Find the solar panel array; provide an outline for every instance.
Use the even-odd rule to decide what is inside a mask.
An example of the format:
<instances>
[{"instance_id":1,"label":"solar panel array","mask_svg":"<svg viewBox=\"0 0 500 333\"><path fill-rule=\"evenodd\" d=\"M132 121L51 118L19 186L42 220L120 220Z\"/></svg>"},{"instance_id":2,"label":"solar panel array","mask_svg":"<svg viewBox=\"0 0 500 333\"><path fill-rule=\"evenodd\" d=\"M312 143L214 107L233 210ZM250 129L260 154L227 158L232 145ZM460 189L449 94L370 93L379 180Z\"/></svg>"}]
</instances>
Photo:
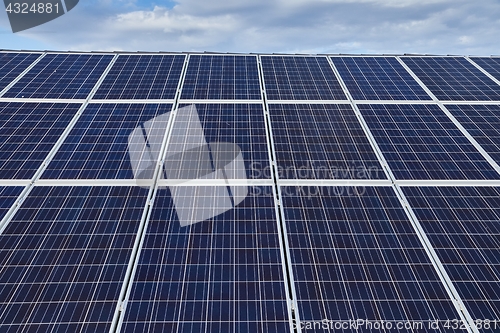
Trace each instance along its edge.
<instances>
[{"instance_id":1,"label":"solar panel array","mask_svg":"<svg viewBox=\"0 0 500 333\"><path fill-rule=\"evenodd\" d=\"M472 64L462 57L404 57L403 60L406 64L440 100L471 101L497 101L500 97L500 91L497 84Z\"/></svg>"},{"instance_id":2,"label":"solar panel array","mask_svg":"<svg viewBox=\"0 0 500 333\"><path fill-rule=\"evenodd\" d=\"M245 99L250 100L257 99L261 99L261 94L258 69L256 56L208 56L192 55L190 57L182 92L182 99L221 99L226 100Z\"/></svg>"},{"instance_id":3,"label":"solar panel array","mask_svg":"<svg viewBox=\"0 0 500 333\"><path fill-rule=\"evenodd\" d=\"M20 102L10 103L0 102L0 137L2 138L0 146L0 167L2 179L31 179L34 175L79 109L82 104L44 103L24 103Z\"/></svg>"},{"instance_id":4,"label":"solar panel array","mask_svg":"<svg viewBox=\"0 0 500 333\"><path fill-rule=\"evenodd\" d=\"M236 143L241 150L246 169L250 171L248 177L254 179L270 178L270 173L265 171L270 169L270 152L267 140L264 112L262 104L195 104L200 122L204 131L205 138L208 143L227 142ZM186 104L181 104L180 107L189 106ZM189 129L189 124L185 126Z\"/></svg>"},{"instance_id":5,"label":"solar panel array","mask_svg":"<svg viewBox=\"0 0 500 333\"><path fill-rule=\"evenodd\" d=\"M40 57L40 54L20 53L2 53L0 56L0 74L0 92L5 88L25 70L38 58Z\"/></svg>"},{"instance_id":6,"label":"solar panel array","mask_svg":"<svg viewBox=\"0 0 500 333\"><path fill-rule=\"evenodd\" d=\"M43 58L30 70L12 87L5 93L3 97L12 98L43 98L66 99L86 99L112 58L112 55L81 55L59 54L49 54Z\"/></svg>"},{"instance_id":7,"label":"solar panel array","mask_svg":"<svg viewBox=\"0 0 500 333\"><path fill-rule=\"evenodd\" d=\"M432 245L435 249L447 272L472 316L474 320L496 318L500 315L499 286L500 263L499 258L499 245L500 193L499 188L489 187L469 187L465 188L449 187L412 187L403 189Z\"/></svg>"},{"instance_id":8,"label":"solar panel array","mask_svg":"<svg viewBox=\"0 0 500 333\"><path fill-rule=\"evenodd\" d=\"M500 112L500 105L447 105L446 107L452 114L481 145L495 161L495 162L500 163L500 119L498 115Z\"/></svg>"},{"instance_id":9,"label":"solar panel array","mask_svg":"<svg viewBox=\"0 0 500 333\"><path fill-rule=\"evenodd\" d=\"M2 319L2 331L7 332L34 331L63 331L104 332L109 330L139 226L138 222L143 212L148 191L137 187L35 187L0 237L2 274L0 280Z\"/></svg>"},{"instance_id":10,"label":"solar panel array","mask_svg":"<svg viewBox=\"0 0 500 333\"><path fill-rule=\"evenodd\" d=\"M261 59L267 97L271 100L342 100L346 99L345 95L337 79L331 69L325 57L313 57L263 56Z\"/></svg>"},{"instance_id":11,"label":"solar panel array","mask_svg":"<svg viewBox=\"0 0 500 333\"><path fill-rule=\"evenodd\" d=\"M392 57L333 57L332 60L341 75L353 98L359 100L431 100L430 96L418 84L396 59Z\"/></svg>"},{"instance_id":12,"label":"solar panel array","mask_svg":"<svg viewBox=\"0 0 500 333\"><path fill-rule=\"evenodd\" d=\"M386 158L392 171L397 179L498 179L500 175L494 169L437 105L394 105L359 105L359 108Z\"/></svg>"},{"instance_id":13,"label":"solar panel array","mask_svg":"<svg viewBox=\"0 0 500 333\"><path fill-rule=\"evenodd\" d=\"M85 110L68 135L65 141L51 161L41 178L48 179L133 179L134 175L128 154L129 147L128 143L129 135L135 128L139 127L152 118L156 118L165 123L162 127L166 127L166 120L156 117L171 111L172 104L91 104ZM164 132L149 138L150 140L163 141ZM141 155L146 153L141 151Z\"/></svg>"},{"instance_id":14,"label":"solar panel array","mask_svg":"<svg viewBox=\"0 0 500 333\"><path fill-rule=\"evenodd\" d=\"M382 56L78 53L2 51L0 57L0 332L263 332L493 332L500 329L499 243L500 229L500 63L497 58L416 56ZM195 179L172 176L171 165L183 166L175 175L197 174ZM233 173L231 168L242 169L246 177Z\"/></svg>"},{"instance_id":15,"label":"solar panel array","mask_svg":"<svg viewBox=\"0 0 500 333\"><path fill-rule=\"evenodd\" d=\"M280 251L277 219L271 187L257 189L263 194L250 196L234 209L212 219L207 223L196 224L189 228L181 228L177 221L169 191L163 190L158 194L157 201L152 211L129 300L128 309L124 316L123 332L153 331L168 332L193 332L197 331L220 332L290 332L289 319L286 311L287 303ZM199 187L201 197L212 198L216 196L210 187Z\"/></svg>"},{"instance_id":16,"label":"solar panel array","mask_svg":"<svg viewBox=\"0 0 500 333\"><path fill-rule=\"evenodd\" d=\"M482 58L476 57L471 59L482 68L491 75L498 80L500 80L500 67L499 69L500 62L500 58L491 57L489 58Z\"/></svg>"},{"instance_id":17,"label":"solar panel array","mask_svg":"<svg viewBox=\"0 0 500 333\"><path fill-rule=\"evenodd\" d=\"M293 187L284 187L284 213L297 295L298 308L302 320L309 322L320 322L326 318L338 322L347 322L351 319L381 320L395 322L426 322L426 328L429 322L448 319L456 316L454 307L402 207L394 191L389 187L367 187L363 188L341 187L306 187L299 192Z\"/></svg>"},{"instance_id":18,"label":"solar panel array","mask_svg":"<svg viewBox=\"0 0 500 333\"><path fill-rule=\"evenodd\" d=\"M123 55L118 58L93 98L98 99L174 99L180 77L185 56L177 55L151 56L153 55Z\"/></svg>"},{"instance_id":19,"label":"solar panel array","mask_svg":"<svg viewBox=\"0 0 500 333\"><path fill-rule=\"evenodd\" d=\"M386 179L384 172L370 143L354 113L351 105L319 104L270 104L269 108L274 142L280 178L289 179Z\"/></svg>"}]
</instances>

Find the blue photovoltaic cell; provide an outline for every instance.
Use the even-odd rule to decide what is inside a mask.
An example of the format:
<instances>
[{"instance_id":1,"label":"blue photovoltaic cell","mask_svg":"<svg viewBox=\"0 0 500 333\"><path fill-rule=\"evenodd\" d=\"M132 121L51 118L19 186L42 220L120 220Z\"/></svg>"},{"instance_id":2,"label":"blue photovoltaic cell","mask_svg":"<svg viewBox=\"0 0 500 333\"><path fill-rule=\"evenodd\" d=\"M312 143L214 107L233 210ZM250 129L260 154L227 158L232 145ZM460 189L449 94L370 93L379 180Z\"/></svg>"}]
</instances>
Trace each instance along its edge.
<instances>
[{"instance_id":1,"label":"blue photovoltaic cell","mask_svg":"<svg viewBox=\"0 0 500 333\"><path fill-rule=\"evenodd\" d=\"M148 190L137 187L35 187L17 212L0 237L0 325L2 333L37 332L109 332L136 236L146 201Z\"/></svg>"},{"instance_id":2,"label":"blue photovoltaic cell","mask_svg":"<svg viewBox=\"0 0 500 333\"><path fill-rule=\"evenodd\" d=\"M80 104L23 103L0 103L0 179L30 179L41 165L71 120L80 108Z\"/></svg>"},{"instance_id":3,"label":"blue photovoltaic cell","mask_svg":"<svg viewBox=\"0 0 500 333\"><path fill-rule=\"evenodd\" d=\"M263 56L261 58L267 98L271 100L345 100L347 99L327 59L323 57Z\"/></svg>"},{"instance_id":4,"label":"blue photovoltaic cell","mask_svg":"<svg viewBox=\"0 0 500 333\"><path fill-rule=\"evenodd\" d=\"M181 99L245 99L250 100L261 99L261 93L258 69L256 56L234 56L204 55L191 55L183 85Z\"/></svg>"},{"instance_id":5,"label":"blue photovoltaic cell","mask_svg":"<svg viewBox=\"0 0 500 333\"><path fill-rule=\"evenodd\" d=\"M219 155L215 143L229 143L240 148L247 179L271 179L269 144L265 126L271 126L279 179L387 179L357 116L349 104L318 104L347 99L326 56L261 56L262 67L271 123L265 121L257 55L192 55L187 68L179 107L171 127L170 144L166 149L165 173L152 206L145 211L148 189L139 187L33 186L14 215L6 217L25 187L6 186L8 180L31 180L82 105L57 103L0 103L0 196L0 221L9 219L0 235L0 333L91 333L110 332L114 316L121 314L116 333L212 333L290 333L292 324L300 324L303 332L451 332L459 329L445 329L445 322L460 317L392 187L281 187L280 211L271 186L246 188L228 182L216 186L172 185L167 176L178 155L168 155L169 149L185 151L202 138L210 143L209 160L192 167L202 173L207 163L219 173L211 179L231 179L215 157L234 157L230 149ZM177 99L177 89L187 55L183 54L120 54L93 98L137 101L129 104L89 103L40 178L47 179L133 179L143 167L157 166L157 150L165 142L172 104L139 104L141 100ZM408 201L473 320L497 320L497 325L479 332L495 332L500 326L500 187L402 187ZM357 105L396 179L427 180L500 180L500 175L436 104L373 104ZM440 100L453 102L445 106L495 161L500 164L500 104L500 86L463 57L402 57L403 61ZM1 97L6 98L87 99L115 55L48 53ZM395 57L331 57L355 100L431 100ZM42 54L0 52L0 92L38 59ZM364 318L373 322L412 323L414 329L324 328L323 319L341 323ZM500 81L500 58L475 58L470 59ZM212 100L213 104L195 104L197 112L186 125L182 110L188 99ZM150 213L137 257L131 257L144 213ZM301 323L291 322L286 298L290 287L298 305L295 314ZM183 228L180 224L197 220L203 214L205 220ZM127 302L118 305L121 291L127 290ZM467 105L469 101L495 101L487 105ZM432 320L441 320L439 330L429 326ZM280 232L284 232L287 242L280 245ZM308 328L307 321L316 321L315 328ZM242 167L235 157L231 167ZM132 259L136 268L126 273ZM283 222L275 215L283 211Z\"/></svg>"},{"instance_id":6,"label":"blue photovoltaic cell","mask_svg":"<svg viewBox=\"0 0 500 333\"><path fill-rule=\"evenodd\" d=\"M431 100L431 98L416 81L394 57L331 57L332 61L339 72L351 95L356 100Z\"/></svg>"},{"instance_id":7,"label":"blue photovoltaic cell","mask_svg":"<svg viewBox=\"0 0 500 333\"><path fill-rule=\"evenodd\" d=\"M113 55L65 54L48 54L29 71L12 87L6 93L3 97L8 98L45 98L78 99L86 99L97 82L112 59Z\"/></svg>"},{"instance_id":8,"label":"blue photovoltaic cell","mask_svg":"<svg viewBox=\"0 0 500 333\"><path fill-rule=\"evenodd\" d=\"M180 226L169 191L165 190L158 192L151 214L127 306L121 333L163 332L250 333L281 333L290 332L290 327L285 292L285 286L273 194L270 187L250 188L250 195L235 208L213 218L185 227ZM219 200L211 187L197 187L198 200Z\"/></svg>"},{"instance_id":9,"label":"blue photovoltaic cell","mask_svg":"<svg viewBox=\"0 0 500 333\"><path fill-rule=\"evenodd\" d=\"M412 208L454 285L474 320L498 320L500 314L500 188L485 187L404 187L403 190ZM485 329L480 332L488 332L491 330ZM499 330L492 325L493 331Z\"/></svg>"},{"instance_id":10,"label":"blue photovoltaic cell","mask_svg":"<svg viewBox=\"0 0 500 333\"><path fill-rule=\"evenodd\" d=\"M498 80L500 80L500 58L481 58L477 57L479 58L471 58L473 61L481 67Z\"/></svg>"},{"instance_id":11,"label":"blue photovoltaic cell","mask_svg":"<svg viewBox=\"0 0 500 333\"><path fill-rule=\"evenodd\" d=\"M350 105L320 105L270 104L269 109L279 175L280 179L387 179L372 147Z\"/></svg>"},{"instance_id":12,"label":"blue photovoltaic cell","mask_svg":"<svg viewBox=\"0 0 500 333\"><path fill-rule=\"evenodd\" d=\"M484 74L478 69L464 58L454 57L402 57L402 59L408 66L431 91L438 99L443 100L470 101L483 100L500 100L500 85L498 85Z\"/></svg>"},{"instance_id":13,"label":"blue photovoltaic cell","mask_svg":"<svg viewBox=\"0 0 500 333\"><path fill-rule=\"evenodd\" d=\"M500 105L446 105L446 107L461 124L474 138L489 155L500 165Z\"/></svg>"},{"instance_id":14,"label":"blue photovoltaic cell","mask_svg":"<svg viewBox=\"0 0 500 333\"><path fill-rule=\"evenodd\" d=\"M270 157L268 147L265 121L263 107L261 104L197 104L196 108L206 141L210 144L219 142L232 143L236 144L242 152L247 178L258 179L271 178L270 165L269 161ZM183 140L177 141L177 144L185 144L192 143L188 135ZM181 126L190 131L192 124L190 123ZM176 151L184 151L185 149L181 147L176 147ZM176 121L177 127L180 117L176 117Z\"/></svg>"},{"instance_id":15,"label":"blue photovoltaic cell","mask_svg":"<svg viewBox=\"0 0 500 333\"><path fill-rule=\"evenodd\" d=\"M89 104L44 172L41 178L48 179L133 179L134 175L130 156L129 137L135 129L142 127L146 132L144 123L158 116L171 111L171 104ZM147 138L150 144L161 145L167 128L167 118L161 118L156 122L161 122L161 126L165 131ZM141 151L140 155L150 158L145 146L140 146Z\"/></svg>"},{"instance_id":16,"label":"blue photovoltaic cell","mask_svg":"<svg viewBox=\"0 0 500 333\"><path fill-rule=\"evenodd\" d=\"M439 329L429 329L429 321L457 318L457 313L439 277L392 188L387 187L282 187L282 199L299 315L303 327L307 327L304 322L328 320L335 321L363 320L391 322L395 327L398 322L424 323L423 327L413 330L398 330L398 332L445 332L441 323ZM357 331L350 326L341 332L376 332L366 326L360 326ZM341 330L317 327L306 332L336 332Z\"/></svg>"},{"instance_id":17,"label":"blue photovoltaic cell","mask_svg":"<svg viewBox=\"0 0 500 333\"><path fill-rule=\"evenodd\" d=\"M26 53L0 53L0 92L4 89L39 57L41 56L40 54Z\"/></svg>"},{"instance_id":18,"label":"blue photovoltaic cell","mask_svg":"<svg viewBox=\"0 0 500 333\"><path fill-rule=\"evenodd\" d=\"M17 198L21 193L24 188L22 187L0 187L0 221L2 220L9 210L14 203Z\"/></svg>"},{"instance_id":19,"label":"blue photovoltaic cell","mask_svg":"<svg viewBox=\"0 0 500 333\"><path fill-rule=\"evenodd\" d=\"M93 98L96 99L174 99L185 59L185 55L120 55L102 83Z\"/></svg>"},{"instance_id":20,"label":"blue photovoltaic cell","mask_svg":"<svg viewBox=\"0 0 500 333\"><path fill-rule=\"evenodd\" d=\"M396 179L500 179L500 176L438 106L434 105L357 105L386 159Z\"/></svg>"}]
</instances>

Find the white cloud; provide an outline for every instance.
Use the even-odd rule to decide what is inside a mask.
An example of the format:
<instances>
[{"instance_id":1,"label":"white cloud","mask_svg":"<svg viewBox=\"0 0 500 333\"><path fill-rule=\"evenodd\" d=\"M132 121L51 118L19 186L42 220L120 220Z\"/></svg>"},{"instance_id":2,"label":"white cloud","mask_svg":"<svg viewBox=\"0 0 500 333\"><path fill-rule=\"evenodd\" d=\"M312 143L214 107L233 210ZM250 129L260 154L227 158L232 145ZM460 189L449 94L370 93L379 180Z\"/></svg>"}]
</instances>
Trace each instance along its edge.
<instances>
[{"instance_id":1,"label":"white cloud","mask_svg":"<svg viewBox=\"0 0 500 333\"><path fill-rule=\"evenodd\" d=\"M176 32L180 33L195 30L205 33L210 31L229 32L237 25L237 21L230 15L226 15L209 17L198 17L184 14L178 15L167 9L157 6L151 11L137 11L121 14L111 18L106 22L107 28L119 31L125 31L132 33L144 31L162 31L167 33Z\"/></svg>"},{"instance_id":2,"label":"white cloud","mask_svg":"<svg viewBox=\"0 0 500 333\"><path fill-rule=\"evenodd\" d=\"M312 3L319 3L340 4L344 4L348 3L355 4L370 3L382 6L393 7L402 7L417 6L433 4L452 2L452 0L278 0L286 6L289 5L309 5Z\"/></svg>"},{"instance_id":3,"label":"white cloud","mask_svg":"<svg viewBox=\"0 0 500 333\"><path fill-rule=\"evenodd\" d=\"M459 43L462 44L469 44L473 43L474 39L472 37L468 36L460 36L458 39Z\"/></svg>"},{"instance_id":4,"label":"white cloud","mask_svg":"<svg viewBox=\"0 0 500 333\"><path fill-rule=\"evenodd\" d=\"M53 49L100 50L197 51L242 52L350 53L373 53L496 54L500 53L497 41L500 28L500 3L495 0L483 0L480 5L464 0L374 0L236 0L229 2L221 0L206 1L196 0L177 0L175 7L157 6L144 9L144 2L129 0L93 0L95 8L88 3L77 8L70 13L36 30L29 31L24 35L47 43ZM113 5L104 5L106 1L111 1ZM53 33L44 33L51 28Z\"/></svg>"}]
</instances>

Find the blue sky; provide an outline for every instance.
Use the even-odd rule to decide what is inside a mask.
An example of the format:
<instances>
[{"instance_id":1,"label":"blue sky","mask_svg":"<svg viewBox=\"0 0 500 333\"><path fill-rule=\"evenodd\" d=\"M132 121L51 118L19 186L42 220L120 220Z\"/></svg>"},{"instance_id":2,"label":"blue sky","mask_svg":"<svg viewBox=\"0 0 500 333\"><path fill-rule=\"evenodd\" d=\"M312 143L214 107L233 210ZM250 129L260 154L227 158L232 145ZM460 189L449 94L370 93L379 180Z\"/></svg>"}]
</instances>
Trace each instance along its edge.
<instances>
[{"instance_id":1,"label":"blue sky","mask_svg":"<svg viewBox=\"0 0 500 333\"><path fill-rule=\"evenodd\" d=\"M287 53L397 53L491 55L500 55L500 0L251 0L177 0L173 1L119 0L80 0L79 5L67 14L41 26L16 34L11 32L5 10L0 15L0 49L111 51L193 51Z\"/></svg>"}]
</instances>

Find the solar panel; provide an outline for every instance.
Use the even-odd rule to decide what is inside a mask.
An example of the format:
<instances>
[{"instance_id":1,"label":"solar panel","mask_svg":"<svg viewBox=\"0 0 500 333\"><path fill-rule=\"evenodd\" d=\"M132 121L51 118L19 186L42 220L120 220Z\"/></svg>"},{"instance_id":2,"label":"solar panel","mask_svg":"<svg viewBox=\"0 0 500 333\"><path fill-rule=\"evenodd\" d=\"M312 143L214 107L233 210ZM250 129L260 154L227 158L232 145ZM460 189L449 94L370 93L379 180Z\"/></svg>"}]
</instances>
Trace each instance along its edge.
<instances>
[{"instance_id":1,"label":"solar panel","mask_svg":"<svg viewBox=\"0 0 500 333\"><path fill-rule=\"evenodd\" d=\"M5 93L3 97L12 98L51 98L74 99L86 99L96 83L99 79L112 59L113 55L65 54L48 54L42 59L12 87Z\"/></svg>"},{"instance_id":2,"label":"solar panel","mask_svg":"<svg viewBox=\"0 0 500 333\"><path fill-rule=\"evenodd\" d=\"M273 196L271 187L251 188L251 194L235 208L211 219L182 228L177 219L169 190L160 191L155 201L138 263L120 332L262 332L273 333L290 332L285 293L285 287ZM217 192L213 187L200 186L195 189L197 197L203 200L219 200ZM184 190L178 187L173 191Z\"/></svg>"},{"instance_id":3,"label":"solar panel","mask_svg":"<svg viewBox=\"0 0 500 333\"><path fill-rule=\"evenodd\" d=\"M267 98L271 100L345 100L347 99L326 57L261 56Z\"/></svg>"},{"instance_id":4,"label":"solar panel","mask_svg":"<svg viewBox=\"0 0 500 333\"><path fill-rule=\"evenodd\" d=\"M437 105L357 105L386 159L396 179L499 179L499 175L477 150L444 113Z\"/></svg>"},{"instance_id":5,"label":"solar panel","mask_svg":"<svg viewBox=\"0 0 500 333\"><path fill-rule=\"evenodd\" d=\"M431 100L431 98L398 61L393 57L331 57L332 61L339 72L351 95L356 100Z\"/></svg>"},{"instance_id":6,"label":"solar panel","mask_svg":"<svg viewBox=\"0 0 500 333\"><path fill-rule=\"evenodd\" d=\"M185 55L120 55L102 83L93 98L96 99L174 99L185 59Z\"/></svg>"},{"instance_id":7,"label":"solar panel","mask_svg":"<svg viewBox=\"0 0 500 333\"><path fill-rule=\"evenodd\" d=\"M307 332L342 331L335 323L363 320L363 324L354 329L350 326L344 330L351 332L373 332L378 329L369 328L367 321L388 323L395 331L397 323L424 324L400 331L417 332L434 332L429 326L430 321L457 318L455 308L448 295L392 188L387 187L281 187L282 199L298 307L300 326ZM327 321L329 331L310 323Z\"/></svg>"},{"instance_id":8,"label":"solar panel","mask_svg":"<svg viewBox=\"0 0 500 333\"><path fill-rule=\"evenodd\" d=\"M474 62L484 69L490 74L498 80L500 80L500 58L485 58L473 57L475 58L471 58Z\"/></svg>"},{"instance_id":9,"label":"solar panel","mask_svg":"<svg viewBox=\"0 0 500 333\"><path fill-rule=\"evenodd\" d=\"M40 56L40 54L26 53L0 53L0 92L4 89L27 68Z\"/></svg>"},{"instance_id":10,"label":"solar panel","mask_svg":"<svg viewBox=\"0 0 500 333\"><path fill-rule=\"evenodd\" d=\"M270 104L269 109L278 169L279 177L283 179L386 179L385 174L365 134L350 105L286 104Z\"/></svg>"},{"instance_id":11,"label":"solar panel","mask_svg":"<svg viewBox=\"0 0 500 333\"><path fill-rule=\"evenodd\" d=\"M146 146L136 146L140 151L131 151L131 145L129 145L129 138L135 130L139 129L143 132L147 142L161 144L167 128L168 117L157 117L171 111L172 104L89 104L42 175L42 179L134 179L133 164L131 158L131 153L138 153L143 161L150 156ZM145 123L151 120L165 131L160 133L156 132L150 132L151 126Z\"/></svg>"},{"instance_id":12,"label":"solar panel","mask_svg":"<svg viewBox=\"0 0 500 333\"><path fill-rule=\"evenodd\" d=\"M446 107L453 115L481 146L496 162L500 164L500 106L496 105L446 105Z\"/></svg>"},{"instance_id":13,"label":"solar panel","mask_svg":"<svg viewBox=\"0 0 500 333\"><path fill-rule=\"evenodd\" d=\"M403 190L414 211L451 280L455 286L469 312L474 320L496 320L496 328L492 325L490 329L497 330L500 313L500 261L499 244L500 228L500 189L491 187L404 187Z\"/></svg>"},{"instance_id":14,"label":"solar panel","mask_svg":"<svg viewBox=\"0 0 500 333\"><path fill-rule=\"evenodd\" d=\"M0 221L3 219L9 210L23 190L24 189L23 187L15 186L12 187L0 186Z\"/></svg>"},{"instance_id":15,"label":"solar panel","mask_svg":"<svg viewBox=\"0 0 500 333\"><path fill-rule=\"evenodd\" d=\"M41 165L71 120L78 111L80 104L23 103L0 103L0 179L29 179L33 177L36 171Z\"/></svg>"},{"instance_id":16,"label":"solar panel","mask_svg":"<svg viewBox=\"0 0 500 333\"><path fill-rule=\"evenodd\" d=\"M269 153L263 107L261 104L196 104L197 113L207 143L215 143L222 142L233 143L237 145L241 151L248 179L269 179L271 176L269 158ZM176 151L186 151L185 147L192 142L191 136L186 136L175 144L183 147L175 147ZM188 123L180 125L188 131L192 129L192 119L182 118L178 117L175 122L178 124L183 121ZM180 105L181 108L188 105Z\"/></svg>"},{"instance_id":17,"label":"solar panel","mask_svg":"<svg viewBox=\"0 0 500 333\"><path fill-rule=\"evenodd\" d=\"M498 320L482 333L500 328L500 251L500 187L476 187L476 180L500 180L500 175L477 148L477 143L500 164L500 87L465 57L400 57L432 91L445 105L477 142L472 143L417 82L396 57L314 56L179 54L105 54L49 53L39 59L40 54L0 52L0 91L6 90L0 101L0 325L1 333L56 332L173 332L368 332L447 332L444 322L462 318L468 309L474 320ZM425 185L456 184L458 179L463 187L402 187L410 203L404 208L387 176L389 167L397 180L427 180ZM423 235L406 211L412 207L453 284L421 241ZM281 184L368 183L379 179L378 187L287 186L274 187L271 172ZM500 71L497 58L472 58L495 77ZM353 97L364 121L345 95L332 61ZM155 197L147 184L161 165L164 172L155 179ZM41 98L44 102L11 103L7 98ZM376 142L389 166L381 165L372 141ZM98 91L83 109L82 104L100 81ZM453 286L467 307L460 311ZM10 85L22 72L27 72L16 84ZM441 320L439 329L430 324Z\"/></svg>"},{"instance_id":18,"label":"solar panel","mask_svg":"<svg viewBox=\"0 0 500 333\"><path fill-rule=\"evenodd\" d=\"M0 325L3 332L108 332L112 321L145 204L148 190L135 187L35 187L17 212L0 237Z\"/></svg>"},{"instance_id":19,"label":"solar panel","mask_svg":"<svg viewBox=\"0 0 500 333\"><path fill-rule=\"evenodd\" d=\"M405 63L433 93L438 99L442 100L471 101L500 100L500 85L498 85L470 63L465 58L453 57L401 57Z\"/></svg>"},{"instance_id":20,"label":"solar panel","mask_svg":"<svg viewBox=\"0 0 500 333\"><path fill-rule=\"evenodd\" d=\"M233 99L254 100L261 99L261 94L259 76L256 56L230 56L208 55L191 55L184 82L181 97L183 99Z\"/></svg>"}]
</instances>

